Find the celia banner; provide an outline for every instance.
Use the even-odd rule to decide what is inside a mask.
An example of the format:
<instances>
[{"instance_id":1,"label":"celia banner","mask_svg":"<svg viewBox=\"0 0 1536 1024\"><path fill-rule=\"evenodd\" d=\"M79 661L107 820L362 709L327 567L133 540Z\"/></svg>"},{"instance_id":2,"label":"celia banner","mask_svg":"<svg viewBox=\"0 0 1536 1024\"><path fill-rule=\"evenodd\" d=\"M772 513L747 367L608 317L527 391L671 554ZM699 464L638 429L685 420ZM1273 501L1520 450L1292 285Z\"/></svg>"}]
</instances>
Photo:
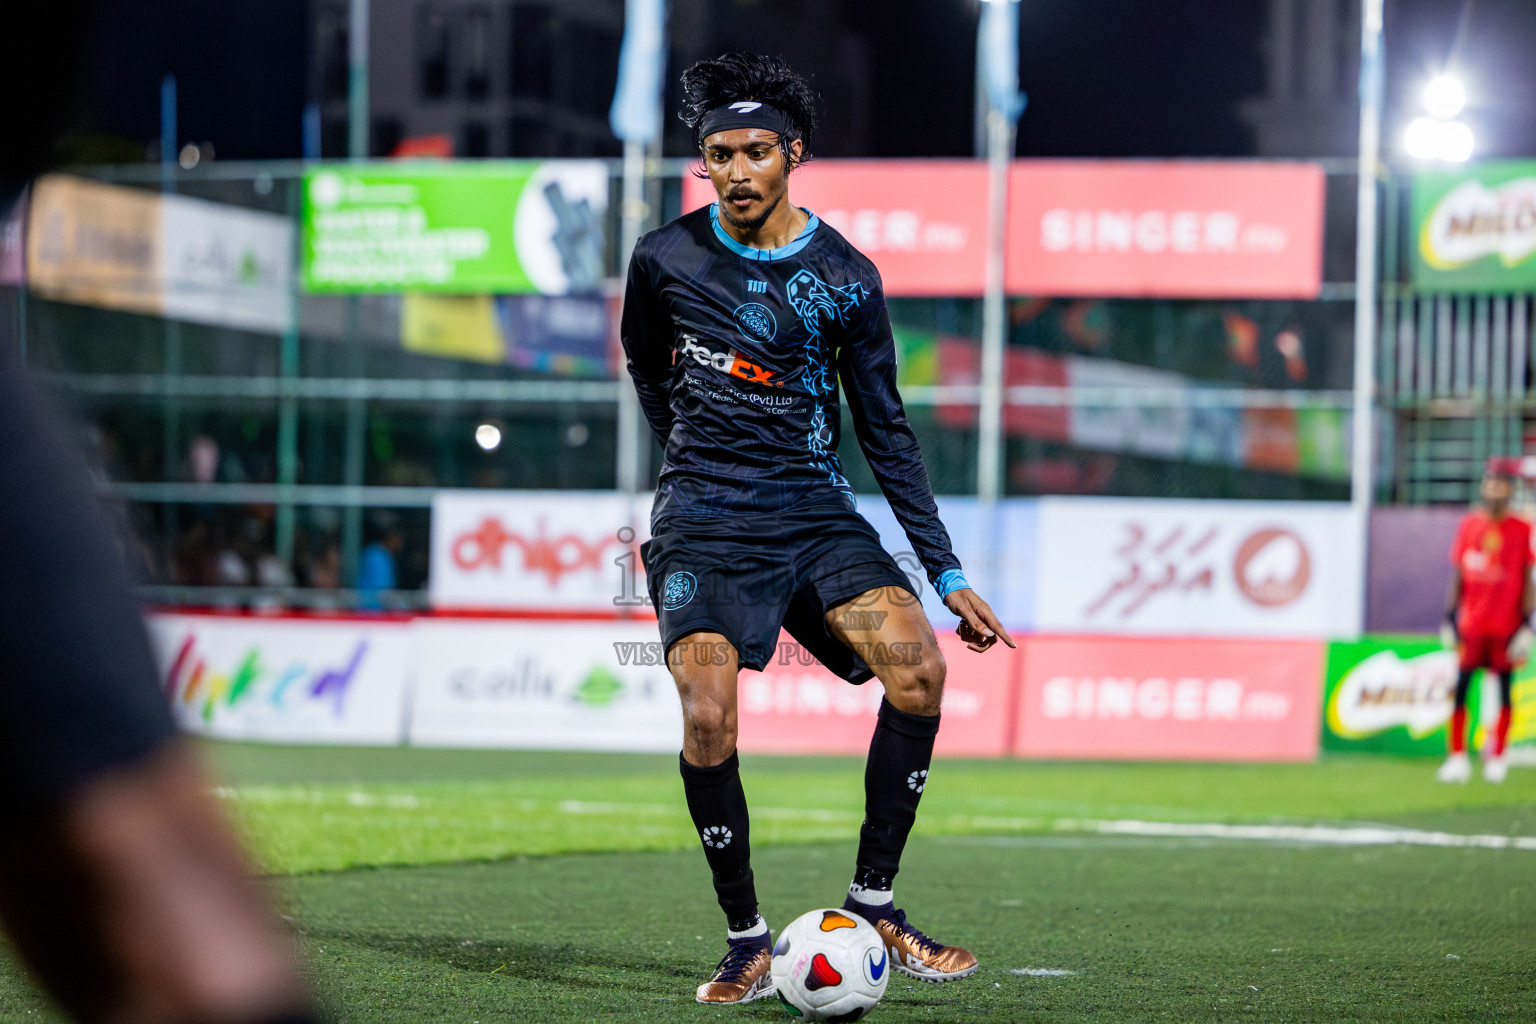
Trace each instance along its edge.
<instances>
[{"instance_id":1,"label":"celia banner","mask_svg":"<svg viewBox=\"0 0 1536 1024\"><path fill-rule=\"evenodd\" d=\"M605 222L609 180L604 161L493 161L328 165L305 172L303 214L303 281L307 291L322 293L425 291L457 294L528 293L555 295L598 292L605 278Z\"/></svg>"},{"instance_id":2,"label":"celia banner","mask_svg":"<svg viewBox=\"0 0 1536 1024\"><path fill-rule=\"evenodd\" d=\"M1043 632L1189 636L1324 637L1357 634L1361 623L1362 560L1352 512L1348 505L1293 502L1194 501L1061 497L1040 499L1037 594L1050 596L1037 602L1036 625Z\"/></svg>"},{"instance_id":3,"label":"celia banner","mask_svg":"<svg viewBox=\"0 0 1536 1024\"><path fill-rule=\"evenodd\" d=\"M240 616L153 614L147 622L168 697L180 726L187 731L226 739L310 743L395 744L403 741L403 716L414 653L413 624L400 620L262 619Z\"/></svg>"},{"instance_id":4,"label":"celia banner","mask_svg":"<svg viewBox=\"0 0 1536 1024\"><path fill-rule=\"evenodd\" d=\"M1317 165L1245 162L1078 161L1018 161L1011 170L1008 224L1007 290L1016 295L1124 297L1315 298L1320 292L1325 174Z\"/></svg>"},{"instance_id":5,"label":"celia banner","mask_svg":"<svg viewBox=\"0 0 1536 1024\"><path fill-rule=\"evenodd\" d=\"M655 623L545 623L419 619L416 624L416 689L410 715L410 741L417 745L654 752L675 753L682 745L682 717L676 687L662 658Z\"/></svg>"},{"instance_id":6,"label":"celia banner","mask_svg":"<svg viewBox=\"0 0 1536 1024\"><path fill-rule=\"evenodd\" d=\"M1526 292L1536 285L1536 161L1489 162L1465 169L1421 172L1413 177L1412 196L1411 276L1416 287L1454 292Z\"/></svg>"},{"instance_id":7,"label":"celia banner","mask_svg":"<svg viewBox=\"0 0 1536 1024\"><path fill-rule=\"evenodd\" d=\"M1292 761L1313 759L1317 754L1323 644L1315 641L1185 640L1158 638L1033 637L1024 652L1014 753L1023 757L1173 760Z\"/></svg>"},{"instance_id":8,"label":"celia banner","mask_svg":"<svg viewBox=\"0 0 1536 1024\"><path fill-rule=\"evenodd\" d=\"M887 296L981 296L984 287L985 271L987 169L981 162L964 160L834 160L811 162L793 174L792 201L816 213L877 265ZM712 183L689 175L683 178L683 211L690 211L717 201Z\"/></svg>"},{"instance_id":9,"label":"celia banner","mask_svg":"<svg viewBox=\"0 0 1536 1024\"><path fill-rule=\"evenodd\" d=\"M432 505L429 596L433 607L440 610L504 610L549 616L563 614L648 615L644 572L639 560L639 546L648 536L649 495L632 500L615 492L535 491L469 491L438 491Z\"/></svg>"}]
</instances>

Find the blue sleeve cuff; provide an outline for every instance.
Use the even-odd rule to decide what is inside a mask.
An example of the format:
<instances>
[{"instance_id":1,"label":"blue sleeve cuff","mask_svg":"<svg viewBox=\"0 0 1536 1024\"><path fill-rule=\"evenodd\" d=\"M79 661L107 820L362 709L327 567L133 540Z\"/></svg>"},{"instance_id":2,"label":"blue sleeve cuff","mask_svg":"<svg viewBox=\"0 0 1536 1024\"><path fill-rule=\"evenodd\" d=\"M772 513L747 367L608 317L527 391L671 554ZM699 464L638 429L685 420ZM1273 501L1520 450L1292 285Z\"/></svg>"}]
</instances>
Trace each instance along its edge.
<instances>
[{"instance_id":1,"label":"blue sleeve cuff","mask_svg":"<svg viewBox=\"0 0 1536 1024\"><path fill-rule=\"evenodd\" d=\"M958 568L952 568L940 574L934 582L935 588L941 598L947 597L952 592L959 589L969 589L970 587L962 570Z\"/></svg>"}]
</instances>

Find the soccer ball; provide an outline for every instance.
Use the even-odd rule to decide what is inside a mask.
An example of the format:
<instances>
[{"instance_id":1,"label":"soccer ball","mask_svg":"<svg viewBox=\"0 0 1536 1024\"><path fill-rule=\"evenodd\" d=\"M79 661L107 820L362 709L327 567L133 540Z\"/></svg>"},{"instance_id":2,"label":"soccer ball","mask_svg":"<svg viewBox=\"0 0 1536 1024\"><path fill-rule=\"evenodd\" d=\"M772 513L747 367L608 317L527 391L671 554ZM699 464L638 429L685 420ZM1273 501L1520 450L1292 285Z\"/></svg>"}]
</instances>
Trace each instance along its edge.
<instances>
[{"instance_id":1,"label":"soccer ball","mask_svg":"<svg viewBox=\"0 0 1536 1024\"><path fill-rule=\"evenodd\" d=\"M818 909L798 917L781 932L773 951L771 971L779 998L792 1015L803 1021L849 1022L859 1020L878 1003L885 990L890 973L886 946L879 932L863 918L837 909Z\"/></svg>"}]
</instances>

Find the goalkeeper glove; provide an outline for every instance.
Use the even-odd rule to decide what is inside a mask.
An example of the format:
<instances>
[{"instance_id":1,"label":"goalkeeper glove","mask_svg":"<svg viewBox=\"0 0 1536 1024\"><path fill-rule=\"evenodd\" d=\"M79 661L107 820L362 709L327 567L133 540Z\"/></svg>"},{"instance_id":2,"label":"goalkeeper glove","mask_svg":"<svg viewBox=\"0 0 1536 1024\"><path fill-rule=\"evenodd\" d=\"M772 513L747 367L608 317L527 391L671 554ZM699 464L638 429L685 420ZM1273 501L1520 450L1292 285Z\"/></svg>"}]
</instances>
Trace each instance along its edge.
<instances>
[{"instance_id":1,"label":"goalkeeper glove","mask_svg":"<svg viewBox=\"0 0 1536 1024\"><path fill-rule=\"evenodd\" d=\"M1529 660L1533 648L1536 644L1536 635L1529 624L1523 624L1514 635L1507 648L1507 655L1512 664L1522 664Z\"/></svg>"},{"instance_id":2,"label":"goalkeeper glove","mask_svg":"<svg viewBox=\"0 0 1536 1024\"><path fill-rule=\"evenodd\" d=\"M1456 621L1456 613L1452 611L1447 614L1440 627L1440 639L1442 646L1448 649L1455 649L1460 641Z\"/></svg>"}]
</instances>

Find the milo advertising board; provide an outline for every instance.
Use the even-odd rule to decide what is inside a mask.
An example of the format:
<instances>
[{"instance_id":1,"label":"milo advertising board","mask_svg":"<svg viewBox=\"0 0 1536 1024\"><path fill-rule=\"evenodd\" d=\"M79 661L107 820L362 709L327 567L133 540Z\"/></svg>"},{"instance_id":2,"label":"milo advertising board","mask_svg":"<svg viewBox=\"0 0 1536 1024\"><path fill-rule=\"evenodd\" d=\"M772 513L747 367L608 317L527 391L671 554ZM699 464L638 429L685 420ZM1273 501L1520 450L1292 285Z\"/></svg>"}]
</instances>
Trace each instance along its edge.
<instances>
[{"instance_id":1,"label":"milo advertising board","mask_svg":"<svg viewBox=\"0 0 1536 1024\"><path fill-rule=\"evenodd\" d=\"M1424 172L1414 175L1412 193L1414 238L1411 246L1413 283L1420 287L1462 292L1499 292L1527 290L1536 285L1536 162L1490 162L1465 170Z\"/></svg>"},{"instance_id":2,"label":"milo advertising board","mask_svg":"<svg viewBox=\"0 0 1536 1024\"><path fill-rule=\"evenodd\" d=\"M1327 656L1322 748L1331 751L1366 751L1443 756L1447 748L1447 726L1453 706L1457 671L1456 656L1431 637L1366 636L1357 641L1331 643ZM1515 711L1509 738L1509 761L1536 764L1536 672L1528 665L1517 672L1511 696ZM1469 747L1480 750L1497 716L1497 691L1485 694L1485 683L1475 679L1468 698L1468 718L1473 727Z\"/></svg>"}]
</instances>

